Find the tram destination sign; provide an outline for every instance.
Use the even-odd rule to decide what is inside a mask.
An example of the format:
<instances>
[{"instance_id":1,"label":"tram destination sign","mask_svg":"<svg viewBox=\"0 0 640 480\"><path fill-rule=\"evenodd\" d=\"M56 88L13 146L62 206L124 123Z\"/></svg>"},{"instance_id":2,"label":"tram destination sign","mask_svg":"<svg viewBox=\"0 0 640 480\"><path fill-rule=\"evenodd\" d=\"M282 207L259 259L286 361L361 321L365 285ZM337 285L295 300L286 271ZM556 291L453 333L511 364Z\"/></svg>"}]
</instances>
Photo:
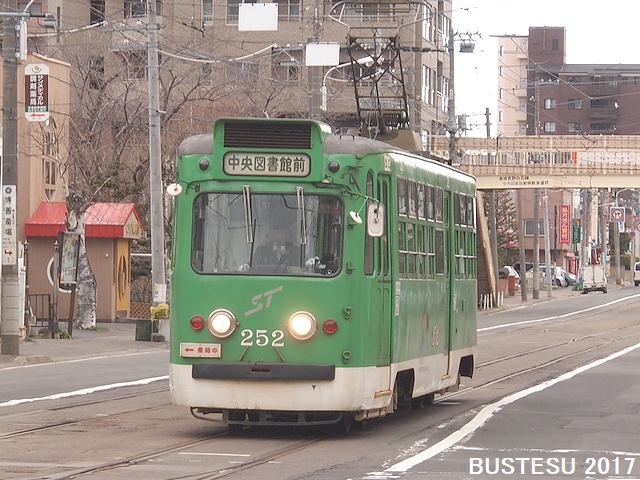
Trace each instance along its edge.
<instances>
[{"instance_id":1,"label":"tram destination sign","mask_svg":"<svg viewBox=\"0 0 640 480\"><path fill-rule=\"evenodd\" d=\"M223 172L228 175L249 176L299 177L305 177L309 175L311 159L309 155L302 153L288 154L274 154L230 152L224 155L223 160Z\"/></svg>"}]
</instances>

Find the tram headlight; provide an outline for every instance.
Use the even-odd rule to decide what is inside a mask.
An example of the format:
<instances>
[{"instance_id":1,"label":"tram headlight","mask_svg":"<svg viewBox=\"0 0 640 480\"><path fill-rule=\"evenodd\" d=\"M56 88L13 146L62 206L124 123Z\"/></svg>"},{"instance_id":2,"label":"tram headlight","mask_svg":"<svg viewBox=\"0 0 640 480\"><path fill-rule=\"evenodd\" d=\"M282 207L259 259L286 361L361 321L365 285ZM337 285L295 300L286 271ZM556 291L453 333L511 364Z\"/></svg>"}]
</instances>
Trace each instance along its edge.
<instances>
[{"instance_id":1,"label":"tram headlight","mask_svg":"<svg viewBox=\"0 0 640 480\"><path fill-rule=\"evenodd\" d=\"M218 309L211 313L208 320L208 328L213 335L218 338L225 338L231 335L234 331L237 325L236 319L232 312L225 309Z\"/></svg>"},{"instance_id":2,"label":"tram headlight","mask_svg":"<svg viewBox=\"0 0 640 480\"><path fill-rule=\"evenodd\" d=\"M315 318L308 312L301 311L293 314L288 321L288 329L293 337L299 340L306 340L312 337L315 333L317 329L317 324Z\"/></svg>"}]
</instances>

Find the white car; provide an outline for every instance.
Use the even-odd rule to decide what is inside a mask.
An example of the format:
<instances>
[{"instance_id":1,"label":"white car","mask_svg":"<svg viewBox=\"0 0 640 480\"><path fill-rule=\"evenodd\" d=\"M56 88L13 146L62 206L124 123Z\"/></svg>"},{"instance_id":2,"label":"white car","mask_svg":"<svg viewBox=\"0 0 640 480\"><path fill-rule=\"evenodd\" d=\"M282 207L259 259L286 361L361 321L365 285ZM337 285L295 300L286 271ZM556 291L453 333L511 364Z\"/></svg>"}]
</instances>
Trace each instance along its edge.
<instances>
[{"instance_id":1,"label":"white car","mask_svg":"<svg viewBox=\"0 0 640 480\"><path fill-rule=\"evenodd\" d=\"M561 268L555 269L552 265L551 272L553 276L553 281L552 285L562 287L566 287L570 284L563 274ZM545 273L546 269L546 265L542 264L539 267L539 275L540 285L546 286L546 277ZM533 285L533 268L527 272L526 276L528 284Z\"/></svg>"}]
</instances>

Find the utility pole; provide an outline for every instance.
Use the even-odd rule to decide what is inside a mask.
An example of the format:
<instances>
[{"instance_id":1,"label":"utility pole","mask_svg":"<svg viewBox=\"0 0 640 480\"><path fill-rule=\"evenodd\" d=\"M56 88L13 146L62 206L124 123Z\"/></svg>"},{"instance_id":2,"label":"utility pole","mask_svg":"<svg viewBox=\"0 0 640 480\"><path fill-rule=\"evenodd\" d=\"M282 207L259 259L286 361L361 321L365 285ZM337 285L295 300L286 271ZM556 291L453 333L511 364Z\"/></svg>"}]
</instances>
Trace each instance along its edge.
<instances>
[{"instance_id":1,"label":"utility pole","mask_svg":"<svg viewBox=\"0 0 640 480\"><path fill-rule=\"evenodd\" d=\"M19 355L19 333L20 323L24 318L24 305L20 305L19 286L17 231L18 207L17 203L18 169L18 123L17 86L18 58L26 54L26 31L21 32L25 42L18 49L18 33L21 27L26 28L25 20L33 16L45 17L43 24L47 29L55 26L55 17L51 14L31 14L26 12L35 0L28 1L22 12L17 12L17 0L4 0L5 7L0 16L3 20L3 97L2 142L3 146L2 157L2 209L3 213L2 244L3 248L2 261L1 297L0 318L1 354Z\"/></svg>"},{"instance_id":2,"label":"utility pole","mask_svg":"<svg viewBox=\"0 0 640 480\"><path fill-rule=\"evenodd\" d=\"M534 206L533 204L534 212L533 227L534 231L533 242L533 284L532 299L539 299L539 283L540 278L539 273L539 257L540 259L539 250L539 197L540 189L534 189Z\"/></svg>"},{"instance_id":3,"label":"utility pole","mask_svg":"<svg viewBox=\"0 0 640 480\"><path fill-rule=\"evenodd\" d=\"M154 306L166 302L166 293L164 241L163 194L160 124L159 95L159 80L157 19L156 14L157 0L147 0L148 65L149 130L150 180L150 209L152 269L153 296L152 300Z\"/></svg>"},{"instance_id":4,"label":"utility pole","mask_svg":"<svg viewBox=\"0 0 640 480\"><path fill-rule=\"evenodd\" d=\"M309 118L313 120L321 120L321 113L322 91L321 87L322 73L322 67L318 66L308 66L309 98ZM320 15L321 5L319 0L315 0L313 8L313 31L312 42L320 42L322 25L319 15Z\"/></svg>"},{"instance_id":5,"label":"utility pole","mask_svg":"<svg viewBox=\"0 0 640 480\"><path fill-rule=\"evenodd\" d=\"M520 281L521 297L522 301L527 301L526 263L525 236L525 221L522 200L522 189L517 189L516 196L517 194L517 204L519 225L518 234L519 249L520 269L519 276L520 274Z\"/></svg>"},{"instance_id":6,"label":"utility pole","mask_svg":"<svg viewBox=\"0 0 640 480\"><path fill-rule=\"evenodd\" d=\"M449 135L449 165L453 164L457 154L456 141L457 125L455 111L455 99L454 76L454 31L450 26L448 43L449 57L449 87L448 110L448 117L447 128Z\"/></svg>"},{"instance_id":7,"label":"utility pole","mask_svg":"<svg viewBox=\"0 0 640 480\"><path fill-rule=\"evenodd\" d=\"M6 193L8 188L12 188L14 199L17 198L18 172L18 131L17 108L17 72L18 60L16 56L17 52L16 17L3 14L3 120L2 187L3 211L7 208L6 201ZM19 330L21 314L23 309L19 304L19 287L17 255L7 256L3 254L2 264L1 319L1 343L0 354L19 355ZM17 250L16 234L17 224L17 202L14 202L15 210L13 214L14 224L9 226L3 224L2 235L3 251L6 247ZM5 12L9 14L17 12L17 0L5 0ZM8 240L12 245L6 244Z\"/></svg>"},{"instance_id":8,"label":"utility pole","mask_svg":"<svg viewBox=\"0 0 640 480\"><path fill-rule=\"evenodd\" d=\"M555 280L555 275L551 271L550 238L549 212L548 209L548 191L545 187L543 191L543 210L545 245L545 266L547 281L547 297L552 298L552 284Z\"/></svg>"},{"instance_id":9,"label":"utility pole","mask_svg":"<svg viewBox=\"0 0 640 480\"><path fill-rule=\"evenodd\" d=\"M497 231L496 208L496 200L497 198L496 191L493 189L489 191L489 212L491 247L492 262L493 262L495 278L495 285L499 287L499 269L498 248ZM490 138L490 112L488 107L485 112L486 118L486 132L487 138ZM494 305L498 305L498 289L496 289L494 301ZM496 151L496 163L497 159L498 151Z\"/></svg>"}]
</instances>

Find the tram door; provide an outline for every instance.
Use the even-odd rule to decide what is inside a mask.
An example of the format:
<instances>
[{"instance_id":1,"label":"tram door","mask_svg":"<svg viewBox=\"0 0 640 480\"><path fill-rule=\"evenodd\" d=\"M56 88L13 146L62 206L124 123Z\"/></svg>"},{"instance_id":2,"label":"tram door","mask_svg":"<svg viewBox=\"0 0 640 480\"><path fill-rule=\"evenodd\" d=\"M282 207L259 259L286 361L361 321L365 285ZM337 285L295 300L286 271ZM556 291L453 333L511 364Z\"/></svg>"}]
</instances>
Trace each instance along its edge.
<instances>
[{"instance_id":1,"label":"tram door","mask_svg":"<svg viewBox=\"0 0 640 480\"><path fill-rule=\"evenodd\" d=\"M390 365L391 339L392 299L391 282L391 271L389 259L388 236L389 227L388 223L389 215L388 207L389 191L389 178L381 176L375 179L372 171L367 174L367 195L383 205L384 217L384 231L382 237L371 237L367 235L365 256L369 259L365 268L367 275L370 275L375 285L372 290L374 294L371 299L370 313L377 332L377 343L378 347L377 362L378 366ZM373 199L368 201L373 203Z\"/></svg>"}]
</instances>

